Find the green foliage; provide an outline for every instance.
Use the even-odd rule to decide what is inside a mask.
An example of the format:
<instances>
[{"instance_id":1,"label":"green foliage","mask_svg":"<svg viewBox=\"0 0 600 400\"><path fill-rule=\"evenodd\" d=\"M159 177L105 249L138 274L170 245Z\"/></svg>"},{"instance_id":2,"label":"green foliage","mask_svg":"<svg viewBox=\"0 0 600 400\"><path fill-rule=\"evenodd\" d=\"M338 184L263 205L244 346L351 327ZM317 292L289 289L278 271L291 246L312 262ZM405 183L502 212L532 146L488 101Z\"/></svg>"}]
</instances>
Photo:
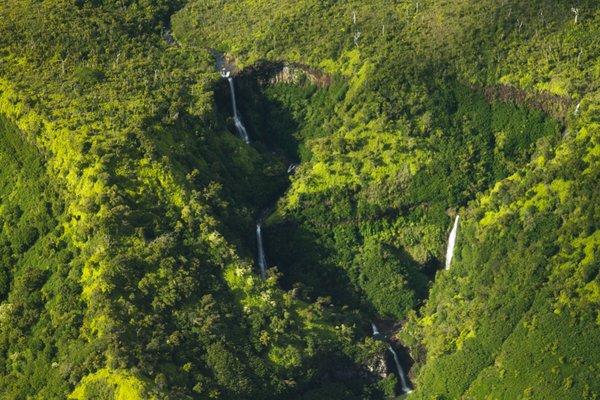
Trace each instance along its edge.
<instances>
[{"instance_id":1,"label":"green foliage","mask_svg":"<svg viewBox=\"0 0 600 400\"><path fill-rule=\"evenodd\" d=\"M291 188L270 220L269 248L287 283L316 296L330 294L337 303L358 304L366 312L400 318L426 294L423 274L431 277L441 257L450 214L459 209L467 223L461 230L455 268L448 274L438 274L426 306L408 323L404 335L417 361L418 398L552 397L593 398L598 392L587 373L598 369L594 356L580 357L567 349L570 333L577 337L583 330L572 322L554 326L547 323L538 335L515 340L522 318L541 317L548 311L538 307L557 295L553 315L563 315L567 303L586 321L594 322L592 307L597 298L597 262L573 260L555 264L556 254L588 254L586 260L597 260L592 242L577 237L578 230L591 237L598 228L595 196L590 189L597 174L597 96L598 10L592 1L574 5L563 2L453 2L438 0L426 4L406 2L402 4L304 1L285 8L270 0L232 3L193 1L174 17L176 34L190 45L211 45L236 56L240 65L248 65L259 59L291 60L320 66L347 81L344 89L330 95L336 103L323 123L327 133L306 137L304 163L293 178ZM556 380L549 358L532 368L516 358L537 357L546 351L536 343L558 336L557 346L578 360L567 362L572 375ZM595 344L597 329L588 324L584 338ZM305 113L297 126L310 126L319 119ZM510 353L512 380L507 379L508 366L495 366ZM280 91L293 92L282 85L269 95L285 99ZM570 7L578 7L577 23ZM567 123L550 120L545 112ZM571 116L580 100L577 117ZM231 21L251 21L246 26Z\"/></svg>"},{"instance_id":2,"label":"green foliage","mask_svg":"<svg viewBox=\"0 0 600 400\"><path fill-rule=\"evenodd\" d=\"M81 378L80 366L69 366L80 354L91 351L78 339L81 324L82 305L79 299L80 290L76 263L71 264L73 257L72 249L67 245L61 231L60 223L63 219L64 204L56 189L55 182L47 175L43 160L37 148L26 141L19 130L0 115L0 162L2 166L0 194L2 201L0 206L0 298L3 302L0 306L0 361L2 368L0 391L8 398L24 398L36 395L49 398L64 397L69 389L69 380L77 380Z\"/></svg>"},{"instance_id":3,"label":"green foliage","mask_svg":"<svg viewBox=\"0 0 600 400\"><path fill-rule=\"evenodd\" d=\"M599 78L598 60L599 10L595 0L581 0L576 24L571 2L542 0L391 2L387 1L159 0L92 1L8 0L0 4L0 392L6 398L141 398L380 399L393 397L394 376L382 379L368 366L384 349L365 338L369 320L405 321L401 334L414 359L415 398L595 398L600 391L596 381L600 291L598 259ZM303 72L300 79L271 84L252 67L235 76L240 111L253 141L249 147L233 134L228 86L216 73L210 48L225 52L240 68L286 62ZM252 260L255 251L254 224L268 206L273 211L265 221L265 243L271 268L265 281L258 279ZM463 217L452 270L438 273L451 218L457 211ZM326 78L318 85L311 84L310 71ZM291 161L300 164L293 176L284 172Z\"/></svg>"},{"instance_id":4,"label":"green foliage","mask_svg":"<svg viewBox=\"0 0 600 400\"><path fill-rule=\"evenodd\" d=\"M79 400L94 399L111 400L109 399L121 400L156 399L156 397L148 395L145 383L138 378L126 372L120 371L111 371L107 369L102 369L92 375L85 377L75 390L69 395L68 399L75 399Z\"/></svg>"},{"instance_id":5,"label":"green foliage","mask_svg":"<svg viewBox=\"0 0 600 400\"><path fill-rule=\"evenodd\" d=\"M318 384L345 387L350 393L359 394L373 381L353 354L360 343L355 332L356 316L293 300L273 282L264 287L251 271L249 260L254 243L249 237L257 211L267 205L286 184L284 157L272 155L259 146L248 147L227 130L221 110L214 107L213 92L217 79L208 50L192 51L174 45L163 30L175 5L171 2L127 2L117 5L100 2L10 2L0 6L1 57L0 110L15 125L8 129L13 145L2 147L3 164L16 155L18 160L2 171L2 207L2 370L0 381L3 395L13 398L40 396L47 398L119 396L198 397L277 398L298 397ZM324 365L351 370L351 375L322 379ZM228 280L230 271L236 272L243 285ZM144 390L134 389L142 381ZM13 186L14 176L22 182Z\"/></svg>"},{"instance_id":6,"label":"green foliage","mask_svg":"<svg viewBox=\"0 0 600 400\"><path fill-rule=\"evenodd\" d=\"M420 320L411 322L420 325L420 341L428 348L427 361L421 369L417 382L422 389L417 397L426 398L438 392L450 397L482 398L489 394L496 396L543 398L550 396L561 398L593 398L599 390L592 377L599 358L589 350L600 338L597 334L597 311L587 301L579 302L574 292L585 293L588 285L598 279L597 273L587 269L594 246L594 226L587 217L577 216L580 210L593 210L595 199L589 189L591 175L575 175L580 166L575 170L565 167L584 159L586 136L581 134L577 139L568 140L556 150L557 156L550 162L534 166L522 176L512 177L499 183L490 194L472 205L467 219L472 221L461 229L461 250L453 267L454 273L439 276Z\"/></svg>"}]
</instances>

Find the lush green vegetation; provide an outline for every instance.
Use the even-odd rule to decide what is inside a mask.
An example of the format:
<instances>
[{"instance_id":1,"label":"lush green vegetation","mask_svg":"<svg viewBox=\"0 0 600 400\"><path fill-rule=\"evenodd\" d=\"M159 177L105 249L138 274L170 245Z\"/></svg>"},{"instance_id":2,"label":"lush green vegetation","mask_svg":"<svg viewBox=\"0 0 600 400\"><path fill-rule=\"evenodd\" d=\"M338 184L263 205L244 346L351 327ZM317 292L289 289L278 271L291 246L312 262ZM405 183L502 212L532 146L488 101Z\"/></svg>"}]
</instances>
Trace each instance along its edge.
<instances>
[{"instance_id":1,"label":"lush green vegetation","mask_svg":"<svg viewBox=\"0 0 600 400\"><path fill-rule=\"evenodd\" d=\"M597 284L597 254L589 247L587 266L572 270L572 274L586 276L565 293L562 282L550 278L566 267L548 263L563 253L573 254L573 245L597 231L597 213L592 159L597 139L597 54L597 10L593 3L579 3L577 24L569 5L550 2L434 2L416 3L302 2L284 9L269 1L219 4L204 1L192 3L175 19L183 28L179 35L195 46L208 42L236 56L244 66L262 58L291 60L320 66L346 85L329 89L334 107L320 107L323 115L300 114L304 162L271 220L270 249L289 286L297 285L313 296L331 295L338 302L358 307L369 315L399 319L411 315L401 335L417 362L413 374L420 398L593 398L600 390L593 382L599 360L591 354L599 338L593 291ZM441 258L445 236L454 211L463 214L458 256L452 273L439 273L425 307L411 312L427 295L427 284ZM495 214L486 214L487 198L508 184L522 187L516 194L503 189L493 203L502 217L499 230L492 229ZM569 318L552 304L559 300L566 305L573 293L591 293L584 303L578 301ZM507 220L505 203L522 214L525 222ZM266 90L283 104L294 91ZM554 122L535 109L544 111L562 122ZM301 98L286 107L292 111ZM238 26L232 20L250 21ZM354 32L362 32L354 44Z\"/></svg>"},{"instance_id":2,"label":"lush green vegetation","mask_svg":"<svg viewBox=\"0 0 600 400\"><path fill-rule=\"evenodd\" d=\"M0 131L2 176L0 216L0 275L1 285L0 340L1 368L0 391L8 397L21 398L36 395L47 398L57 398L64 397L72 384L78 381L85 357L94 357L93 344L85 343L79 336L83 307L80 297L79 277L82 266L75 261L76 250L62 238L64 215L64 205L46 171L43 159L38 149L23 139L20 131L4 117L0 115ZM53 363L56 357L64 357L73 363L67 368L57 368Z\"/></svg>"},{"instance_id":3,"label":"lush green vegetation","mask_svg":"<svg viewBox=\"0 0 600 400\"><path fill-rule=\"evenodd\" d=\"M407 346L415 363L410 375L417 389L411 398L435 399L534 398L594 399L600 397L600 306L599 172L600 148L600 10L595 0L565 1L421 1L127 0L112 2L97 0L7 0L0 5L0 391L7 399L207 399L379 399L395 397L396 376L381 379L374 367L386 346L368 337L371 319L396 326L395 338ZM253 140L249 147L234 135L228 86L215 69L212 48L224 53L243 71L235 80L239 108ZM261 69L282 61L307 65L328 76L324 85L313 85L306 67L298 79L270 84ZM266 208L265 243L271 268L265 282L257 277L253 226ZM454 263L449 271L440 271L447 233L456 212L462 217ZM300 164L292 176L285 172L291 162Z\"/></svg>"}]
</instances>

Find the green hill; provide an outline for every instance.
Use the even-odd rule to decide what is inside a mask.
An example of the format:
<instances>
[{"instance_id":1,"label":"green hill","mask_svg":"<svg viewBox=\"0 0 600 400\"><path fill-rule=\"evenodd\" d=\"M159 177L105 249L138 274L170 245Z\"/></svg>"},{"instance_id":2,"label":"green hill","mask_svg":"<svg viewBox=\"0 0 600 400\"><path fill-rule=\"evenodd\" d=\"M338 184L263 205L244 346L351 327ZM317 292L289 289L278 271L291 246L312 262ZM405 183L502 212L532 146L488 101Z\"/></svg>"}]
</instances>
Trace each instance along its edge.
<instances>
[{"instance_id":1,"label":"green hill","mask_svg":"<svg viewBox=\"0 0 600 400\"><path fill-rule=\"evenodd\" d=\"M600 397L600 233L600 177L600 8L596 1L438 0L418 1L126 0L7 0L0 5L0 393L2 399L379 399L403 397L392 361L387 375L377 369L386 354L386 343L371 338L370 321L375 321L400 351L417 399L595 399ZM215 54L222 54L232 67L238 110L251 138L249 146L236 135L229 84L217 72ZM269 269L265 281L258 274L254 228L262 220ZM461 216L452 267L443 269L447 236L455 215Z\"/></svg>"}]
</instances>

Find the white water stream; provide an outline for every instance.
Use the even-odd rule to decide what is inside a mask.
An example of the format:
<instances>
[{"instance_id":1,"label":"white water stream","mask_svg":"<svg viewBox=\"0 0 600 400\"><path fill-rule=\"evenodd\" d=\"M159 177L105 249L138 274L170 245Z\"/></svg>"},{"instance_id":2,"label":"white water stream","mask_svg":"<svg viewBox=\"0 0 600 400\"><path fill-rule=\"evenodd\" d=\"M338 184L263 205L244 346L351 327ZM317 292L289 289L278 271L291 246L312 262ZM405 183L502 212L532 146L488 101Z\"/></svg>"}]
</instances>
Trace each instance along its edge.
<instances>
[{"instance_id":1,"label":"white water stream","mask_svg":"<svg viewBox=\"0 0 600 400\"><path fill-rule=\"evenodd\" d=\"M260 269L261 276L263 280L266 278L266 273L267 263L264 249L263 245L261 225L259 222L256 226L256 232L258 251L258 261Z\"/></svg>"},{"instance_id":2,"label":"white water stream","mask_svg":"<svg viewBox=\"0 0 600 400\"><path fill-rule=\"evenodd\" d=\"M455 219L454 224L449 236L448 245L446 255L445 269L449 269L450 267L453 256L454 249L456 241L457 234L459 221L459 216L457 215Z\"/></svg>"},{"instance_id":3,"label":"white water stream","mask_svg":"<svg viewBox=\"0 0 600 400\"><path fill-rule=\"evenodd\" d=\"M222 76L227 79L230 87L234 123L239 136L248 144L250 143L249 137L246 129L241 120L237 107L236 97L234 83L229 71L223 66L224 62L222 58L217 58L217 64ZM261 278L264 280L266 276L267 263L263 243L261 222L256 224L256 233L258 253L258 262L260 269ZM388 343L388 350L392 353L400 381L402 390L404 394L413 392L407 384L406 378L397 354L393 347ZM452 255L458 222L458 216L450 236L450 240L446 264L448 268ZM380 337L381 335L374 323L371 323L374 337ZM297 166L292 163L287 170L288 174L293 173Z\"/></svg>"},{"instance_id":4,"label":"white water stream","mask_svg":"<svg viewBox=\"0 0 600 400\"><path fill-rule=\"evenodd\" d=\"M404 372L401 366L396 352L392 347L392 346L388 344L388 349L392 354L397 368L400 381L403 393L407 394L412 392L412 390L408 387L404 373Z\"/></svg>"},{"instance_id":5,"label":"white water stream","mask_svg":"<svg viewBox=\"0 0 600 400\"><path fill-rule=\"evenodd\" d=\"M393 357L396 367L400 381L402 391L404 394L408 394L412 392L412 390L407 383L405 374L403 369L399 361L398 355L391 345L388 342L388 349L391 353ZM371 323L373 335L375 338L382 336L378 330L377 326L373 322Z\"/></svg>"},{"instance_id":6,"label":"white water stream","mask_svg":"<svg viewBox=\"0 0 600 400\"><path fill-rule=\"evenodd\" d=\"M228 71L221 74L226 77L229 83L231 96L233 116L234 118L234 123L239 136L248 144L250 143L249 137L246 129L239 115L237 107L236 97L234 83L233 79L230 75Z\"/></svg>"},{"instance_id":7,"label":"white water stream","mask_svg":"<svg viewBox=\"0 0 600 400\"><path fill-rule=\"evenodd\" d=\"M215 53L218 68L222 77L228 80L230 90L234 123L239 136L245 143L249 144L250 142L247 131L240 117L237 107L235 88L233 79L222 55L218 53ZM263 244L261 223L259 221L256 226L256 234L258 253L258 262L260 269L261 278L264 280L266 276L267 263Z\"/></svg>"},{"instance_id":8,"label":"white water stream","mask_svg":"<svg viewBox=\"0 0 600 400\"><path fill-rule=\"evenodd\" d=\"M372 329L373 334L372 334L374 337L380 335L380 334L376 325L373 322L371 323Z\"/></svg>"}]
</instances>

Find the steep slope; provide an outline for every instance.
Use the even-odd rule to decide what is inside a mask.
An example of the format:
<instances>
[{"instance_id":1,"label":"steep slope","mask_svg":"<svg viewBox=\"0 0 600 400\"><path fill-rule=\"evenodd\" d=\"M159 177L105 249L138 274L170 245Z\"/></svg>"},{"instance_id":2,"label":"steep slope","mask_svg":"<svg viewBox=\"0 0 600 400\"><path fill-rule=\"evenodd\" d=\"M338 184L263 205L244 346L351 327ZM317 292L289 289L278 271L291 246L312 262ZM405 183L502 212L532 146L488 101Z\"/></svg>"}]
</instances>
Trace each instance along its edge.
<instances>
[{"instance_id":1,"label":"steep slope","mask_svg":"<svg viewBox=\"0 0 600 400\"><path fill-rule=\"evenodd\" d=\"M77 251L64 238L64 204L61 200L55 182L46 172L44 160L38 149L26 140L20 130L0 115L0 163L2 167L0 193L0 275L2 304L0 308L0 355L2 369L0 383L0 391L5 398L24 398L36 395L47 398L60 398L68 394L68 383L81 367L83 356L93 354L93 347L79 339L79 328L83 312L83 305L79 296L80 290L79 279L81 267L76 260ZM52 364L57 357L73 360L69 368Z\"/></svg>"},{"instance_id":2,"label":"steep slope","mask_svg":"<svg viewBox=\"0 0 600 400\"><path fill-rule=\"evenodd\" d=\"M0 38L1 54L0 111L37 148L43 163L41 176L49 175L61 201L58 248L66 247L64 258L55 248L38 247L36 254L61 273L48 279L60 281L46 290L44 273L33 270L31 278L19 278L36 265L28 250L40 233L24 229L25 243L20 244L21 233L6 232L17 247L13 259L24 260L12 268L3 262L2 271L11 288L3 290L3 395L12 398L188 398L192 397L281 398L309 393L316 387L322 394L341 393L345 396L379 396L383 391L363 364L382 347L376 342L355 340L353 314L341 314L321 303L309 304L277 288L275 277L264 282L255 275L251 262L253 217L285 183L285 164L261 149L247 146L226 129L213 104L213 89L219 78L208 50L187 52L161 33L176 5L171 2L125 2L118 5L99 2L42 1L35 2L11 0L0 5ZM24 224L40 205L29 200L22 217ZM8 169L1 186L10 188L16 175ZM317 371L343 369L352 374L323 376ZM29 324L21 332L11 320ZM27 190L18 185L15 190L27 198ZM7 201L7 218L16 218ZM26 177L35 183L37 175L32 173Z\"/></svg>"},{"instance_id":3,"label":"steep slope","mask_svg":"<svg viewBox=\"0 0 600 400\"><path fill-rule=\"evenodd\" d=\"M559 124L536 111L505 103L486 104L484 96L475 92L443 70L432 79L433 59L413 60L409 43L401 41L396 45L375 35L377 22L389 21L386 38L405 38L405 32L395 30L407 25L401 5L395 13L384 7L384 2L364 7L350 1L327 6L320 2L300 2L296 7L283 10L271 2L233 3L193 2L175 18L175 33L192 45L207 46L206 37L219 46L235 50L241 65L261 57L315 63L334 76L334 84L325 95L334 101L307 105L309 112L300 117L299 139L305 149L302 159L307 165L301 166L286 200L277 212L285 214L284 223L271 229L275 260L287 277L308 284L317 295L330 295L338 301L354 305L366 301L365 308L387 317L401 318L425 297L427 276L433 273L448 224L447 210L454 210L528 161L537 140L547 136L546 146L558 137ZM259 25L251 33L219 27L221 19L246 18ZM284 89L273 98L294 107L288 98L294 91ZM274 36L274 41L263 44L258 37L266 31ZM352 33L361 33L357 46L350 40ZM327 32L327 41L314 37L317 32ZM268 25L257 15L270 15ZM326 15L336 15L332 20L318 19Z\"/></svg>"},{"instance_id":4,"label":"steep slope","mask_svg":"<svg viewBox=\"0 0 600 400\"><path fill-rule=\"evenodd\" d=\"M235 399L379 399L393 397L397 379L380 368L385 344L369 337L372 319L407 346L415 363L411 371L416 398L598 398L600 361L595 350L600 342L598 204L600 96L600 11L596 1L438 0L407 2L386 1L162 0L86 1L50 0L7 0L0 5L0 196L0 391L5 398L142 399L230 398ZM234 76L240 111L251 137L249 146L235 134L228 83L215 71L214 49L227 55L241 72ZM328 83L261 79L255 68L284 62L318 71ZM254 228L267 209L263 229L270 269L263 281L254 262ZM446 238L455 214L461 214L455 257L449 271L441 271ZM285 172L291 162L299 164L290 177Z\"/></svg>"},{"instance_id":5,"label":"steep slope","mask_svg":"<svg viewBox=\"0 0 600 400\"><path fill-rule=\"evenodd\" d=\"M461 226L460 250L450 273L439 274L421 318L409 325L407 339L416 334L428 352L418 379L421 398L441 393L450 398L482 398L489 395L495 398L593 398L600 390L594 377L597 373L599 358L593 350L599 341L598 326L597 229L593 222L597 215L598 193L595 189L598 145L585 128L575 137L567 140L557 150L555 155L539 155L528 171L514 175L498 183L490 193L472 204Z\"/></svg>"},{"instance_id":6,"label":"steep slope","mask_svg":"<svg viewBox=\"0 0 600 400\"><path fill-rule=\"evenodd\" d=\"M595 398L600 391L594 379L600 369L594 349L600 337L597 309L598 259L596 239L598 228L597 184L599 11L596 3L492 1L368 2L298 2L291 8L267 0L247 2L192 1L175 19L175 33L192 45L210 45L236 56L244 66L265 58L317 65L347 83L318 137L306 135L307 154L276 214L271 219L278 264L287 276L321 295L329 293L336 300L353 304L360 301L372 316L400 318L417 303L423 279L416 271L430 274L441 258L445 235L452 221L443 213L460 212L462 219L455 262L449 272L438 272L425 307L411 314L401 336L417 362L414 372L418 398ZM538 109L555 118L553 122L530 110ZM466 87L485 96L488 106Z\"/></svg>"}]
</instances>

